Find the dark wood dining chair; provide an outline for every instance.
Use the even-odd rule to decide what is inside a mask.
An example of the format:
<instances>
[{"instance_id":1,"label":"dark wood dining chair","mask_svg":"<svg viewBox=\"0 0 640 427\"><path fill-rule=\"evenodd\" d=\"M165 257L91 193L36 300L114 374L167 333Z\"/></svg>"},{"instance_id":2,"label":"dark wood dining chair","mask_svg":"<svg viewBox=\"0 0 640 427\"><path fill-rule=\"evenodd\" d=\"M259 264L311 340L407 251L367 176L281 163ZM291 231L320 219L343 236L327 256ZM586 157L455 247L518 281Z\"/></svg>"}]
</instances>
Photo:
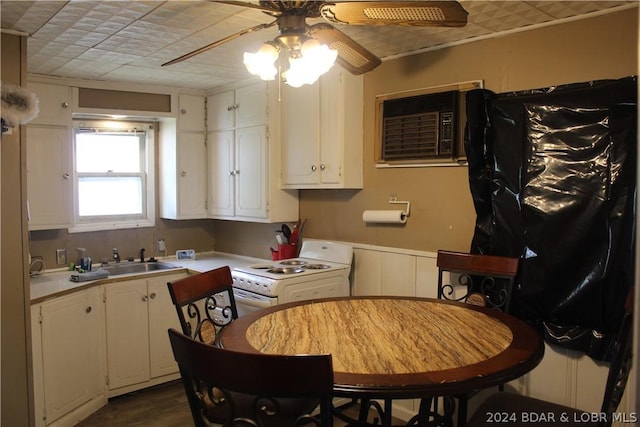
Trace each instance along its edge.
<instances>
[{"instance_id":1,"label":"dark wood dining chair","mask_svg":"<svg viewBox=\"0 0 640 427\"><path fill-rule=\"evenodd\" d=\"M232 288L233 281L230 269L228 265L205 272L189 276L167 284L172 301L176 309L183 333L202 342L210 344L217 344L220 330L232 321L237 319L238 315Z\"/></svg>"},{"instance_id":2,"label":"dark wood dining chair","mask_svg":"<svg viewBox=\"0 0 640 427\"><path fill-rule=\"evenodd\" d=\"M437 254L438 279L437 288L437 295L438 299L463 302L471 304L485 306L505 312L509 312L513 286L518 272L519 258L439 250ZM412 425L419 425L427 419L435 420L436 424L448 427L453 427L453 414L455 410L455 401L450 397L443 397L443 414L439 414L438 405L438 398L421 399L418 415L411 420ZM455 397L458 403L458 426L463 426L467 417L467 404L469 396L464 395ZM501 392L504 387L500 386Z\"/></svg>"},{"instance_id":3,"label":"dark wood dining chair","mask_svg":"<svg viewBox=\"0 0 640 427\"><path fill-rule=\"evenodd\" d=\"M219 346L219 338L223 328L234 320L238 318L238 314L233 293L231 269L227 266L189 276L167 284L174 305L178 316L183 334L209 345ZM303 413L317 407L319 403L317 399L303 397L278 399L278 404L282 409L282 413L287 414ZM219 404L209 406L209 418L213 420L222 421L228 412L221 395L216 395ZM237 414L250 414L253 409L250 404L250 398L234 392L229 393L234 396ZM277 418L275 424L265 424L271 427L281 427L277 424L282 418Z\"/></svg>"},{"instance_id":4,"label":"dark wood dining chair","mask_svg":"<svg viewBox=\"0 0 640 427\"><path fill-rule=\"evenodd\" d=\"M544 415L549 421L553 417L555 424L565 426L591 426L608 427L612 425L614 414L618 407L623 395L631 368L632 363L633 311L633 290L630 290L625 305L625 312L620 329L610 345L611 359L601 409L595 420L592 418L593 414L570 407L543 400L508 392L496 393L487 398L474 413L468 423L466 427L476 427L488 425L488 416L499 414L508 425L516 427L521 426L529 426L533 423L522 414Z\"/></svg>"},{"instance_id":5,"label":"dark wood dining chair","mask_svg":"<svg viewBox=\"0 0 640 427\"><path fill-rule=\"evenodd\" d=\"M210 426L213 421L230 427L258 426L296 427L307 426L328 427L333 425L331 404L333 385L333 372L331 355L270 355L236 352L205 344L171 328L168 332L174 356L178 364L193 418L196 427ZM288 408L281 406L277 398L295 398L319 400L319 413L312 415L313 407L301 412L287 413ZM223 420L210 418L210 413L220 404L224 405L226 412ZM239 413L237 407L242 405L251 407L251 411ZM247 400L241 404L235 400L237 396L242 396Z\"/></svg>"},{"instance_id":6,"label":"dark wood dining chair","mask_svg":"<svg viewBox=\"0 0 640 427\"><path fill-rule=\"evenodd\" d=\"M439 250L437 254L438 280L438 299L461 301L473 304L491 307L505 312L509 312L513 287L518 270L519 262L518 258L499 256L456 252ZM444 281L444 275L449 272L450 281ZM461 294L455 291L461 289Z\"/></svg>"}]
</instances>

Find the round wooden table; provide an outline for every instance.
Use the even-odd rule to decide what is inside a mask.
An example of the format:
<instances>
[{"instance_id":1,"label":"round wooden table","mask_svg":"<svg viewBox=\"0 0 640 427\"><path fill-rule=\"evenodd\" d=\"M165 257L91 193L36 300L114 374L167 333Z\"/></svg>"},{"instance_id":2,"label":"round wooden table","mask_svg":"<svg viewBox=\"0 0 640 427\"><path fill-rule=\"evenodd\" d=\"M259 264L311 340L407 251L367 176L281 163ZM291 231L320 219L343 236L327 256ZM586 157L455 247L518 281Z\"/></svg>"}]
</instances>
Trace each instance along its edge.
<instances>
[{"instance_id":1,"label":"round wooden table","mask_svg":"<svg viewBox=\"0 0 640 427\"><path fill-rule=\"evenodd\" d=\"M232 350L268 354L331 354L334 368L335 396L374 399L419 398L425 397L462 395L475 390L499 385L524 375L538 365L544 354L543 341L537 332L525 322L496 310L460 303L424 298L382 297L347 297L288 303L253 312L239 318L226 327L221 334L221 346Z\"/></svg>"}]
</instances>

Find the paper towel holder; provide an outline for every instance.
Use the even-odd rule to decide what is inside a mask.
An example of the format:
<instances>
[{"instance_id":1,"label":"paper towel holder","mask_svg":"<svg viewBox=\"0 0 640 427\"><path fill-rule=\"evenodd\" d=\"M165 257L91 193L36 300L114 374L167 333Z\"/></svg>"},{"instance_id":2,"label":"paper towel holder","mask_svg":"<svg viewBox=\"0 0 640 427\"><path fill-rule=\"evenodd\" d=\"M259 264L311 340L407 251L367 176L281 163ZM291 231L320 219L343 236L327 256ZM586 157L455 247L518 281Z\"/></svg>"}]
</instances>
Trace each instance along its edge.
<instances>
[{"instance_id":1,"label":"paper towel holder","mask_svg":"<svg viewBox=\"0 0 640 427\"><path fill-rule=\"evenodd\" d=\"M391 204L406 204L406 209L403 214L403 218L401 219L404 219L409 216L410 212L410 202L408 201L398 201L396 197L390 197L389 202Z\"/></svg>"}]
</instances>

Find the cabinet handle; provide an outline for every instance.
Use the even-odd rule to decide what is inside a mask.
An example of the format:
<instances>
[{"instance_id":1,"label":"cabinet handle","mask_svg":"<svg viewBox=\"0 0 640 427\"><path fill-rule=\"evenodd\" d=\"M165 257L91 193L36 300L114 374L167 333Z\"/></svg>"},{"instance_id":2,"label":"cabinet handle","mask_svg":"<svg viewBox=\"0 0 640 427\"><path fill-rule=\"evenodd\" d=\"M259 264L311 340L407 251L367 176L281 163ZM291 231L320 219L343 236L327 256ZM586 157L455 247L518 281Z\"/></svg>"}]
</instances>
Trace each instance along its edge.
<instances>
[{"instance_id":1,"label":"cabinet handle","mask_svg":"<svg viewBox=\"0 0 640 427\"><path fill-rule=\"evenodd\" d=\"M150 298L153 299L157 298L156 297L156 293L154 292L150 294Z\"/></svg>"},{"instance_id":2,"label":"cabinet handle","mask_svg":"<svg viewBox=\"0 0 640 427\"><path fill-rule=\"evenodd\" d=\"M61 107L65 109L69 107L69 103L67 102L62 102L61 105Z\"/></svg>"},{"instance_id":3,"label":"cabinet handle","mask_svg":"<svg viewBox=\"0 0 640 427\"><path fill-rule=\"evenodd\" d=\"M321 171L324 171L326 169L326 165L325 164L321 164L320 167Z\"/></svg>"},{"instance_id":4,"label":"cabinet handle","mask_svg":"<svg viewBox=\"0 0 640 427\"><path fill-rule=\"evenodd\" d=\"M92 311L92 307L90 306L89 305L86 309L86 313L91 313Z\"/></svg>"},{"instance_id":5,"label":"cabinet handle","mask_svg":"<svg viewBox=\"0 0 640 427\"><path fill-rule=\"evenodd\" d=\"M180 175L183 177L185 177L187 175L186 171L181 171Z\"/></svg>"},{"instance_id":6,"label":"cabinet handle","mask_svg":"<svg viewBox=\"0 0 640 427\"><path fill-rule=\"evenodd\" d=\"M67 180L70 179L70 175L69 173L65 173L62 175L63 179Z\"/></svg>"},{"instance_id":7,"label":"cabinet handle","mask_svg":"<svg viewBox=\"0 0 640 427\"><path fill-rule=\"evenodd\" d=\"M312 165L311 167L311 171L314 172L317 170L317 166L316 165Z\"/></svg>"},{"instance_id":8,"label":"cabinet handle","mask_svg":"<svg viewBox=\"0 0 640 427\"><path fill-rule=\"evenodd\" d=\"M145 295L142 297L142 301L144 302L147 302L148 301L148 297L149 296Z\"/></svg>"}]
</instances>

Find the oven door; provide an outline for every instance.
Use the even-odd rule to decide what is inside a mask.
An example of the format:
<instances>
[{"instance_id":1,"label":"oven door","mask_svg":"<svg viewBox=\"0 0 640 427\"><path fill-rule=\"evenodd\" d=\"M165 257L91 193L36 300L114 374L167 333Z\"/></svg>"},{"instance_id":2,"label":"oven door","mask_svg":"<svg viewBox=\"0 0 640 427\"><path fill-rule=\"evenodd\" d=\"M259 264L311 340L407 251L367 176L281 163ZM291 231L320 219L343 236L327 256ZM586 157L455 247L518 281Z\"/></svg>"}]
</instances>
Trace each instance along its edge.
<instances>
[{"instance_id":1,"label":"oven door","mask_svg":"<svg viewBox=\"0 0 640 427\"><path fill-rule=\"evenodd\" d=\"M243 316L244 314L264 308L270 307L278 304L278 298L261 295L241 289L234 288L234 297L238 313L238 316Z\"/></svg>"}]
</instances>

